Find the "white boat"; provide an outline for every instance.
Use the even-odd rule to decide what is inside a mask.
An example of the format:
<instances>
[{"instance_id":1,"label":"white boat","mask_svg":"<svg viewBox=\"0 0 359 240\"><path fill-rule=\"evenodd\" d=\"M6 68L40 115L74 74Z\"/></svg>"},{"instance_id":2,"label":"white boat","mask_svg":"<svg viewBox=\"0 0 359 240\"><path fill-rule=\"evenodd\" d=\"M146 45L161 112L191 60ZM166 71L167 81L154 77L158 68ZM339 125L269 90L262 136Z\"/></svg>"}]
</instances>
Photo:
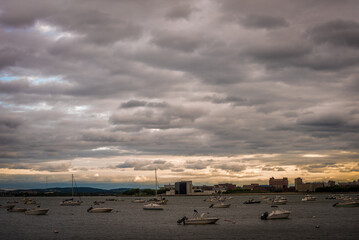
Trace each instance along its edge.
<instances>
[{"instance_id":1,"label":"white boat","mask_svg":"<svg viewBox=\"0 0 359 240\"><path fill-rule=\"evenodd\" d=\"M30 205L36 205L37 204L35 200L30 199L30 200L27 201L23 204Z\"/></svg>"},{"instance_id":2,"label":"white boat","mask_svg":"<svg viewBox=\"0 0 359 240\"><path fill-rule=\"evenodd\" d=\"M38 208L27 210L24 212L26 216L27 215L46 215L49 210L50 209L45 209L38 207Z\"/></svg>"},{"instance_id":3,"label":"white boat","mask_svg":"<svg viewBox=\"0 0 359 240\"><path fill-rule=\"evenodd\" d=\"M284 197L280 196L276 196L273 200L272 203L275 204L279 204L283 205L287 203L287 199Z\"/></svg>"},{"instance_id":4,"label":"white boat","mask_svg":"<svg viewBox=\"0 0 359 240\"><path fill-rule=\"evenodd\" d=\"M316 201L316 197L309 195L305 195L305 197L300 200L302 201Z\"/></svg>"},{"instance_id":5,"label":"white boat","mask_svg":"<svg viewBox=\"0 0 359 240\"><path fill-rule=\"evenodd\" d=\"M291 212L286 210L280 209L276 209L270 213L266 212L262 214L261 219L264 220L283 219L288 219L289 216Z\"/></svg>"},{"instance_id":6,"label":"white boat","mask_svg":"<svg viewBox=\"0 0 359 240\"><path fill-rule=\"evenodd\" d=\"M204 212L200 216L199 213L195 210L193 211L195 212L192 218L188 218L185 216L181 219L180 219L176 222L179 224L183 223L185 225L199 225L210 224L214 224L220 219L216 217L206 217Z\"/></svg>"},{"instance_id":7,"label":"white boat","mask_svg":"<svg viewBox=\"0 0 359 240\"><path fill-rule=\"evenodd\" d=\"M60 205L63 206L77 206L81 205L82 202L80 198L80 200L74 200L74 185L73 187L74 181L74 177L72 173L72 198L70 199L66 199L60 202Z\"/></svg>"},{"instance_id":8,"label":"white boat","mask_svg":"<svg viewBox=\"0 0 359 240\"><path fill-rule=\"evenodd\" d=\"M212 204L208 207L211 208L228 208L232 205L230 204L225 204L222 202L220 203Z\"/></svg>"},{"instance_id":9,"label":"white boat","mask_svg":"<svg viewBox=\"0 0 359 240\"><path fill-rule=\"evenodd\" d=\"M148 203L150 204L146 204L143 206L143 210L163 210L163 207L161 205L154 203Z\"/></svg>"},{"instance_id":10,"label":"white boat","mask_svg":"<svg viewBox=\"0 0 359 240\"><path fill-rule=\"evenodd\" d=\"M28 210L25 208L11 207L13 208L8 208L7 211L10 212L24 212Z\"/></svg>"},{"instance_id":11,"label":"white boat","mask_svg":"<svg viewBox=\"0 0 359 240\"><path fill-rule=\"evenodd\" d=\"M92 213L107 213L112 211L114 209L110 208L94 208L91 206L88 210L87 208L87 212Z\"/></svg>"}]
</instances>

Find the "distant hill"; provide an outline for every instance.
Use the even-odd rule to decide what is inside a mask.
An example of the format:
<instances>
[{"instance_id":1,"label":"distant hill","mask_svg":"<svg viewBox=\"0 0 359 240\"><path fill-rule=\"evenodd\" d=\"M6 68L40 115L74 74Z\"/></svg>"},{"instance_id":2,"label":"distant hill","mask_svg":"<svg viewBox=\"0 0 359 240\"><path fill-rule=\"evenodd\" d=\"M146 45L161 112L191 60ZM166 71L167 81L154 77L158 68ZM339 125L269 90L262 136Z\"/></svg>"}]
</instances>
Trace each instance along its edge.
<instances>
[{"instance_id":1,"label":"distant hill","mask_svg":"<svg viewBox=\"0 0 359 240\"><path fill-rule=\"evenodd\" d=\"M36 192L39 194L53 193L57 195L62 195L62 194L66 195L70 195L72 192L72 188L68 187L64 188L56 187L56 188L36 189L22 189L10 190L6 191L9 192L16 194L17 194L25 192ZM126 191L132 189L130 188L123 188L113 189L107 190L98 188L86 187L79 187L74 189L74 193L76 194L78 193L87 195L88 194L110 194L108 195L115 194L119 194Z\"/></svg>"}]
</instances>

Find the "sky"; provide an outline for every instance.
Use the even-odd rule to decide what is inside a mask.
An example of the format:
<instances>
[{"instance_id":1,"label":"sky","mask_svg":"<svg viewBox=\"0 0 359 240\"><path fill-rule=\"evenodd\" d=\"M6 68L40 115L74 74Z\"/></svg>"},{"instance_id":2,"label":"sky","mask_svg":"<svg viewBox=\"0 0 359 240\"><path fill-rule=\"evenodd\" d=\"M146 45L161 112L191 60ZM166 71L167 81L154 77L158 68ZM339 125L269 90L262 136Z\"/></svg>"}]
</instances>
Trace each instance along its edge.
<instances>
[{"instance_id":1,"label":"sky","mask_svg":"<svg viewBox=\"0 0 359 240\"><path fill-rule=\"evenodd\" d=\"M113 0L2 0L0 4L0 188L18 188L70 186L72 173L80 186L98 186L104 188L131 187L154 187L154 171L156 167L160 185L191 179L195 185L231 182L238 185L253 183L267 184L270 177L288 177L291 185L295 177L302 177L305 182L334 180L338 182L345 182L359 179L359 1L305 0L299 1L277 0L223 0L219 1Z\"/></svg>"}]
</instances>

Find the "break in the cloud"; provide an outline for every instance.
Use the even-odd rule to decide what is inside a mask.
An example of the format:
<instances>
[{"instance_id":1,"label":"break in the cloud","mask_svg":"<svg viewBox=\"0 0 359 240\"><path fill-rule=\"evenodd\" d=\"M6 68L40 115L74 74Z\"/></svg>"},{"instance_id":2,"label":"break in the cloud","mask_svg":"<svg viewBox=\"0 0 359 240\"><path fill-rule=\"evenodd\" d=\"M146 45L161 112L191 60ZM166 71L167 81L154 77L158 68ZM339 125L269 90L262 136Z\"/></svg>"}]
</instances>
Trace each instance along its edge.
<instances>
[{"instance_id":1,"label":"break in the cloud","mask_svg":"<svg viewBox=\"0 0 359 240\"><path fill-rule=\"evenodd\" d=\"M153 168L160 168L162 181L171 182L181 179L193 179L197 184L229 181L239 184L257 181L265 182L271 176L295 178L302 175L308 180L327 179L329 175L339 181L357 179L359 113L358 108L359 18L357 12L358 3L352 0L336 1L247 1L225 0L220 2L211 0L174 2L161 0L140 1L84 0L77 1L3 0L0 4L0 171L8 180L1 180L3 186L19 177L41 181L35 175L56 174L61 182L65 180L62 174L74 171L83 182L129 183L151 181Z\"/></svg>"}]
</instances>

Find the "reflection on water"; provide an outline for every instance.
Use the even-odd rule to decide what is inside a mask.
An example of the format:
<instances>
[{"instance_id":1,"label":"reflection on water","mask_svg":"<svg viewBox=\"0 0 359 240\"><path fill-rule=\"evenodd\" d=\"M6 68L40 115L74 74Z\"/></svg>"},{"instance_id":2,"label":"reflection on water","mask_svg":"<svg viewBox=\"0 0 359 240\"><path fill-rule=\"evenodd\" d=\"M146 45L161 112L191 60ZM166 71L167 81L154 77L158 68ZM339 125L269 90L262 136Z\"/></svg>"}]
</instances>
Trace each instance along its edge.
<instances>
[{"instance_id":1,"label":"reflection on water","mask_svg":"<svg viewBox=\"0 0 359 240\"><path fill-rule=\"evenodd\" d=\"M98 214L90 213L86 211L94 201L105 200L105 197L83 197L84 203L80 206L60 206L59 202L64 198L52 197L34 198L42 207L51 209L46 216L29 216L22 213L10 213L4 209L0 209L0 236L7 236L0 239L358 239L359 233L359 208L337 208L331 207L337 200L325 200L325 195L317 195L317 201L309 202L301 202L302 195L287 195L288 204L280 207L292 211L289 220L280 220L264 221L259 218L263 212L272 210L269 204L264 203L247 205L242 203L250 198L260 199L260 196L236 196L229 201L231 208L208 208L211 203L203 201L207 197L170 197L168 202L163 211L144 211L142 203L131 203L132 198L127 198L123 201L107 201L99 207L109 207L115 209L110 213ZM194 209L201 213L205 212L210 216L215 216L221 219L214 225L177 225L177 220L184 216L191 217ZM4 205L10 198L0 198L0 204ZM22 207L23 203L16 204ZM15 198L20 202L21 198ZM25 206L29 208L33 206Z\"/></svg>"}]
</instances>

